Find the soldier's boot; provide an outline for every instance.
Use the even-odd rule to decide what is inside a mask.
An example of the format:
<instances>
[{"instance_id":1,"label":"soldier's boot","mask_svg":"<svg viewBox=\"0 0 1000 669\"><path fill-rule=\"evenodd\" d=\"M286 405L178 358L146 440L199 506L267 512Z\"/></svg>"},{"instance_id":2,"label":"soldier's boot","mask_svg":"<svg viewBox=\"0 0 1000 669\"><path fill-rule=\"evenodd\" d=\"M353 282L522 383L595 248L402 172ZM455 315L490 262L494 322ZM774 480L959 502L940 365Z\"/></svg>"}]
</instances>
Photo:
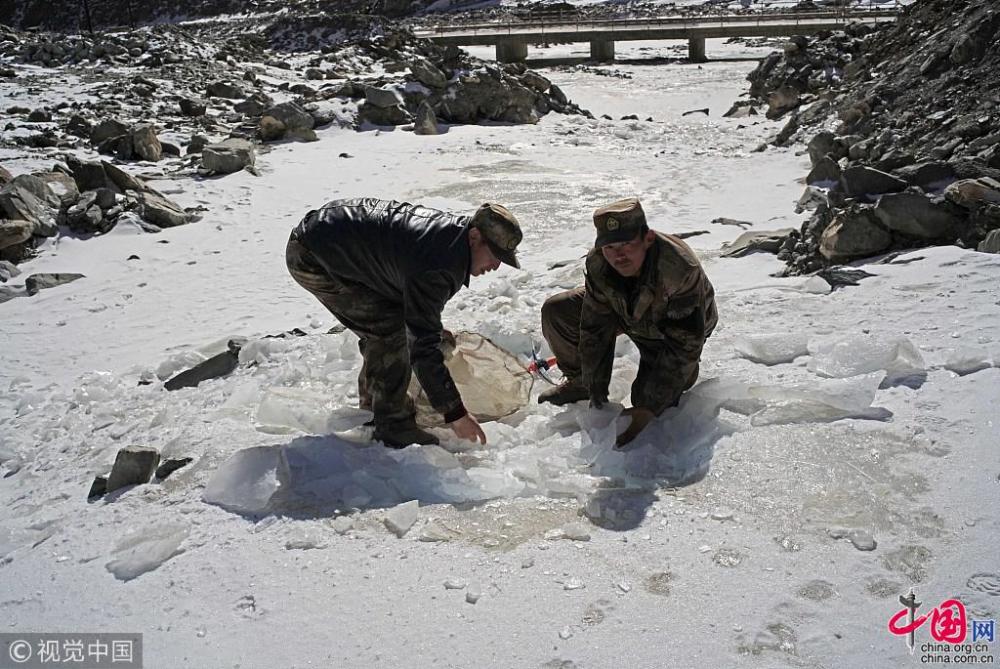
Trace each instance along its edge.
<instances>
[{"instance_id":1,"label":"soldier's boot","mask_svg":"<svg viewBox=\"0 0 1000 669\"><path fill-rule=\"evenodd\" d=\"M415 422L393 424L386 426L377 426L373 434L373 439L382 442L386 447L401 449L413 444L426 445L436 445L440 443L439 439L434 435L418 427Z\"/></svg>"},{"instance_id":2,"label":"soldier's boot","mask_svg":"<svg viewBox=\"0 0 1000 669\"><path fill-rule=\"evenodd\" d=\"M549 389L539 394L538 399L538 404L547 403L552 403L553 405L560 406L589 398L589 392L578 378L566 378L557 386Z\"/></svg>"}]
</instances>

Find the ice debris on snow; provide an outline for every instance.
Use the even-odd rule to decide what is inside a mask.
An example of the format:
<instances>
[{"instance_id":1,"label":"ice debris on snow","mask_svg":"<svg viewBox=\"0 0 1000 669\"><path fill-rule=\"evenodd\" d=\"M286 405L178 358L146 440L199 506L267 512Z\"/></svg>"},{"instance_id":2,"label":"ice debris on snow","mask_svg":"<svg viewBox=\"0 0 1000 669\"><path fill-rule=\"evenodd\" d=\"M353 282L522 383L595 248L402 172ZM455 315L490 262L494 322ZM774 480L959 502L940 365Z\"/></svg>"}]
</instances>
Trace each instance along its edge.
<instances>
[{"instance_id":1,"label":"ice debris on snow","mask_svg":"<svg viewBox=\"0 0 1000 669\"><path fill-rule=\"evenodd\" d=\"M411 500L390 509L386 514L384 521L385 526L398 537L401 538L409 531L418 519L419 511L419 500Z\"/></svg>"},{"instance_id":2,"label":"ice debris on snow","mask_svg":"<svg viewBox=\"0 0 1000 669\"><path fill-rule=\"evenodd\" d=\"M183 552L180 546L190 533L186 526L175 524L164 524L144 529L127 536L119 542L115 550L117 557L106 564L106 568L119 580L128 581L148 572L156 569L169 559Z\"/></svg>"},{"instance_id":3,"label":"ice debris on snow","mask_svg":"<svg viewBox=\"0 0 1000 669\"><path fill-rule=\"evenodd\" d=\"M808 354L808 337L803 334L765 334L745 336L737 340L734 348L740 356L755 362L767 365L773 365L790 362L796 358Z\"/></svg>"},{"instance_id":4,"label":"ice debris on snow","mask_svg":"<svg viewBox=\"0 0 1000 669\"><path fill-rule=\"evenodd\" d=\"M808 364L808 369L820 376L832 378L847 378L882 370L886 372L885 383L890 385L902 382L924 372L926 368L923 357L911 341L905 338L883 338L872 335L851 337L818 338L810 341L808 347L812 358Z\"/></svg>"},{"instance_id":5,"label":"ice debris on snow","mask_svg":"<svg viewBox=\"0 0 1000 669\"><path fill-rule=\"evenodd\" d=\"M332 527L337 534L343 535L350 531L354 526L354 521L352 517L348 516L338 516L331 523Z\"/></svg>"},{"instance_id":6,"label":"ice debris on snow","mask_svg":"<svg viewBox=\"0 0 1000 669\"><path fill-rule=\"evenodd\" d=\"M482 597L482 590L480 585L476 583L471 583L466 590L465 599L467 603L474 604Z\"/></svg>"},{"instance_id":7,"label":"ice debris on snow","mask_svg":"<svg viewBox=\"0 0 1000 669\"><path fill-rule=\"evenodd\" d=\"M202 495L204 501L238 513L256 514L266 510L272 496L280 486L277 475L280 453L277 447L254 447L238 451L219 467L208 483Z\"/></svg>"},{"instance_id":8,"label":"ice debris on snow","mask_svg":"<svg viewBox=\"0 0 1000 669\"><path fill-rule=\"evenodd\" d=\"M467 582L460 579L451 578L446 580L443 585L446 590L458 590L463 589L467 586Z\"/></svg>"},{"instance_id":9,"label":"ice debris on snow","mask_svg":"<svg viewBox=\"0 0 1000 669\"><path fill-rule=\"evenodd\" d=\"M967 348L961 348L950 353L943 366L947 370L951 371L960 376L964 376L970 374L989 368L993 365L990 355L985 351L979 349Z\"/></svg>"},{"instance_id":10,"label":"ice debris on snow","mask_svg":"<svg viewBox=\"0 0 1000 669\"><path fill-rule=\"evenodd\" d=\"M553 540L565 539L575 541L590 541L591 536L585 525L581 523L570 523L563 527L550 530L544 534L546 539Z\"/></svg>"}]
</instances>

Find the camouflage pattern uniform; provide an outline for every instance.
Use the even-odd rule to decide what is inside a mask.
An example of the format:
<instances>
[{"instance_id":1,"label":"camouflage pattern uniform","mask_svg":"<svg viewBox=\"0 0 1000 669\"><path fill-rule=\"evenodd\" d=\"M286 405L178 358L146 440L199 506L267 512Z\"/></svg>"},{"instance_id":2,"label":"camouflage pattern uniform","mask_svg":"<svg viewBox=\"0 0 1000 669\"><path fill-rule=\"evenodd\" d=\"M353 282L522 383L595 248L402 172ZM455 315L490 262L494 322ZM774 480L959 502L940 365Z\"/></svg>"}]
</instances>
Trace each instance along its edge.
<instances>
[{"instance_id":1,"label":"camouflage pattern uniform","mask_svg":"<svg viewBox=\"0 0 1000 669\"><path fill-rule=\"evenodd\" d=\"M616 337L624 333L634 342L640 353L639 371L631 389L632 406L650 409L655 415L677 403L682 393L697 381L702 346L718 322L713 288L694 253L684 241L672 235L654 232L655 239L648 249L639 275L631 280L620 275L605 259L600 248L594 248L586 257L586 285L548 298L542 309L543 333L567 378L580 384L594 403L607 402ZM599 242L612 243L631 240L646 231L644 214L631 219L623 213L617 217L601 216L599 209L595 216Z\"/></svg>"},{"instance_id":2,"label":"camouflage pattern uniform","mask_svg":"<svg viewBox=\"0 0 1000 669\"><path fill-rule=\"evenodd\" d=\"M434 408L449 422L462 418L467 412L440 350L442 330L441 313L446 302L464 285L468 285L471 269L469 230L476 226L499 260L517 266L515 250L522 236L515 218L501 205L485 204L472 216L460 216L412 204L366 198L334 201L308 214L292 232L286 247L286 265L294 280L312 294L342 323L359 337L359 348L364 361L358 380L360 405L373 411L376 436L415 428L413 401L407 394L413 370Z\"/></svg>"}]
</instances>

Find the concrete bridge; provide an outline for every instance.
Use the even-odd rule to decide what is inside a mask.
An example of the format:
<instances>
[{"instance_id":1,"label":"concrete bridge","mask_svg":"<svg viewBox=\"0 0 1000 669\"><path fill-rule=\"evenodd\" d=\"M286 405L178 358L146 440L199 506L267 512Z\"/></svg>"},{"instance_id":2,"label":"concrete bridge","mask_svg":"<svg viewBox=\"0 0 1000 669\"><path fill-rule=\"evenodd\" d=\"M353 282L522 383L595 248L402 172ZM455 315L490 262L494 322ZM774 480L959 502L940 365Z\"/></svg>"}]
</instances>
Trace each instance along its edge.
<instances>
[{"instance_id":1,"label":"concrete bridge","mask_svg":"<svg viewBox=\"0 0 1000 669\"><path fill-rule=\"evenodd\" d=\"M616 41L659 40L688 40L690 61L702 62L706 61L705 38L736 37L767 37L817 33L821 31L842 29L851 22L873 24L895 20L897 12L893 10L861 10L857 11L835 11L729 14L695 17L670 16L646 18L608 19L552 19L452 25L415 30L416 35L443 45L469 46L478 45L495 45L497 62L517 62L526 61L528 44L590 42L591 59L600 62L614 61Z\"/></svg>"}]
</instances>

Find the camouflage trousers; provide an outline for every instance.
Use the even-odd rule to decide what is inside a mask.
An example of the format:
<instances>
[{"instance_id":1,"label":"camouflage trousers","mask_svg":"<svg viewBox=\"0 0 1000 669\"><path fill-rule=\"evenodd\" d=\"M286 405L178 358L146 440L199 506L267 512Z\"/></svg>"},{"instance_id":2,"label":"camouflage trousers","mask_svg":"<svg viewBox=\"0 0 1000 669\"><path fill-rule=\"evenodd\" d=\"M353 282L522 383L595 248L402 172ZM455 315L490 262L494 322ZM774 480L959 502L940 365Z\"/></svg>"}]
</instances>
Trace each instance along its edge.
<instances>
[{"instance_id":1,"label":"camouflage trousers","mask_svg":"<svg viewBox=\"0 0 1000 669\"><path fill-rule=\"evenodd\" d=\"M631 388L632 406L650 408L657 414L666 408L677 404L683 392L693 386L698 379L700 354L691 356L677 353L683 347L675 346L668 333L662 340L636 336L630 333L621 322L616 319L616 337L625 334L634 342L640 354L639 370ZM567 379L580 379L582 370L579 350L581 322L585 288L581 287L550 296L543 305L541 318L543 334L557 360L560 369ZM608 368L608 379L614 356L614 346L610 346L603 360L595 361L598 368Z\"/></svg>"},{"instance_id":2,"label":"camouflage trousers","mask_svg":"<svg viewBox=\"0 0 1000 669\"><path fill-rule=\"evenodd\" d=\"M358 379L359 405L373 412L376 429L396 428L415 424L413 400L407 394L412 374L409 360L402 305L376 293L364 285L338 278L326 271L307 248L293 234L286 247L286 265L293 279L314 296L345 326L359 337L359 349L364 361Z\"/></svg>"}]
</instances>

